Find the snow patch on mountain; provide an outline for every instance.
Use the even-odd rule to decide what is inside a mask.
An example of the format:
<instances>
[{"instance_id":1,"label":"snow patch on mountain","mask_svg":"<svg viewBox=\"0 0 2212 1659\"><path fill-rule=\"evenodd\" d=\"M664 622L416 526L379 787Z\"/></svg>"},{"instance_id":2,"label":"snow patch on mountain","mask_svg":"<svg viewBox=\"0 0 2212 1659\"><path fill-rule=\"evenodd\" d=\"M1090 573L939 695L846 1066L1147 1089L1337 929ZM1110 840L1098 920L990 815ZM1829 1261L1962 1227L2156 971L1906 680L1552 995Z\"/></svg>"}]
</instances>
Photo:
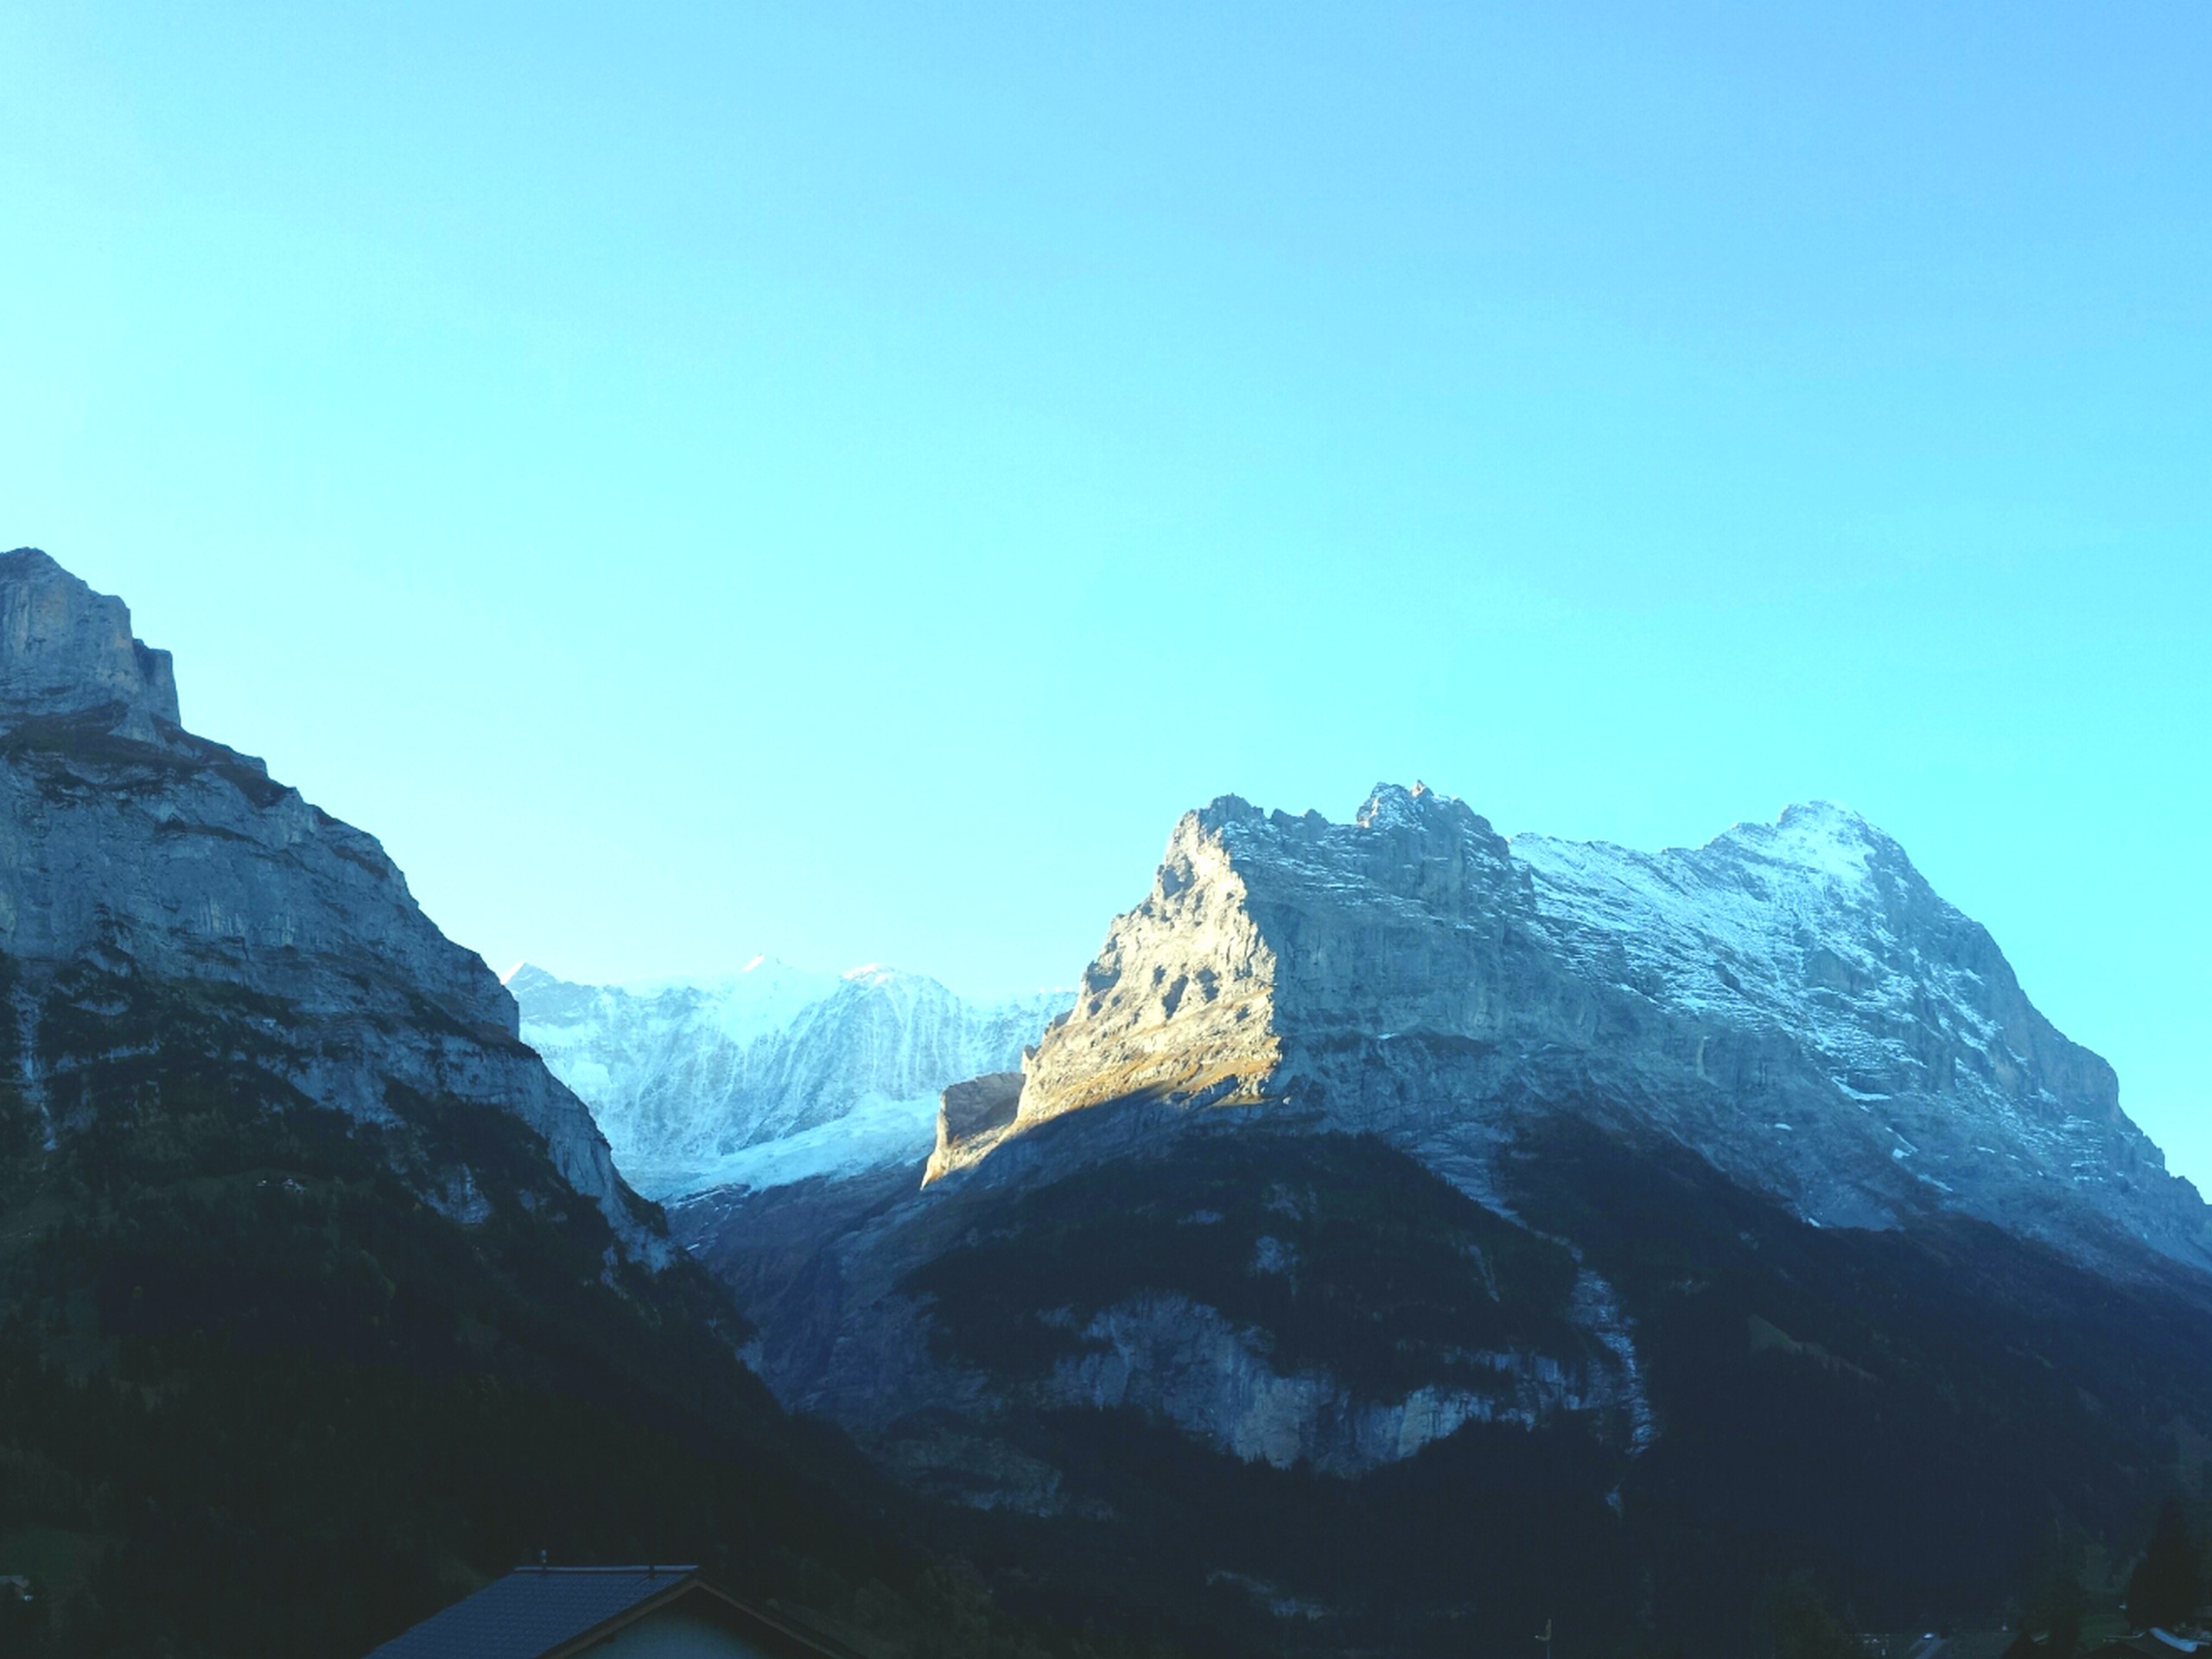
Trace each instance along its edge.
<instances>
[{"instance_id":1,"label":"snow patch on mountain","mask_svg":"<svg viewBox=\"0 0 2212 1659\"><path fill-rule=\"evenodd\" d=\"M626 1176L650 1197L675 1197L727 1185L760 1189L925 1160L933 1141L938 1094L946 1085L978 1072L1011 1069L1073 995L1053 991L988 1002L967 1002L934 979L873 963L840 974L807 970L759 956L734 975L607 986L573 983L524 963L506 981L522 1011L522 1036L591 1107Z\"/></svg>"},{"instance_id":2,"label":"snow patch on mountain","mask_svg":"<svg viewBox=\"0 0 2212 1659\"><path fill-rule=\"evenodd\" d=\"M1694 1147L1724 1172L1824 1224L1887 1228L1933 1211L1957 1210L2101 1262L2128 1239L2195 1265L2212 1265L2212 1215L2122 1110L2113 1070L2039 1014L1989 933L1936 893L1897 842L1849 810L1824 801L1790 806L1772 823L1739 824L1700 848L1654 853L1525 834L1509 842L1464 804L1425 788L1379 785L1351 825L1222 798L1178 823L1148 897L1112 925L1071 1014L1049 1028L1001 1111L969 1124L947 1116L929 1170L934 1179L976 1168L998 1148L1070 1112L1134 1102L1178 1109L1262 1107L1395 1141L1437 1168L1476 1172L1510 1147L1522 1116L1559 1104Z\"/></svg>"},{"instance_id":3,"label":"snow patch on mountain","mask_svg":"<svg viewBox=\"0 0 2212 1659\"><path fill-rule=\"evenodd\" d=\"M1573 843L1528 834L1512 839L1512 856L1532 870L1537 910L1550 941L1586 976L1600 976L1653 1004L1752 1032L1788 1035L1811 1056L1837 1093L1872 1117L1901 1097L1946 1095L1951 1116L1993 1122L2055 1161L2070 1162L2077 1143L2087 1155L2123 1122L2109 1067L2061 1038L2031 1007L1988 933L1933 892L1895 842L1849 810L1823 802L1789 807L1775 824L1739 824L1701 848L1646 854L1603 843ZM1903 1161L1920 1150L1891 1124L1890 1158Z\"/></svg>"}]
</instances>

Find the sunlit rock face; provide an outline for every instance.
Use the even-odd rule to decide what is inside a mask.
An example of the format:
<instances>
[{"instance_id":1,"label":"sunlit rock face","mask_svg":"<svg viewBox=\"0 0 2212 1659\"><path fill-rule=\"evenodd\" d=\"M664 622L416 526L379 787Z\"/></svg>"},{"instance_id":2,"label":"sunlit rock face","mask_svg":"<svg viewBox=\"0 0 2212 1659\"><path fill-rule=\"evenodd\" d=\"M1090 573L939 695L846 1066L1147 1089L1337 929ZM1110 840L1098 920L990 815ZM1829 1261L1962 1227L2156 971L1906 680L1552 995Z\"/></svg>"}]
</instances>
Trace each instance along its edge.
<instances>
[{"instance_id":1,"label":"sunlit rock face","mask_svg":"<svg viewBox=\"0 0 2212 1659\"><path fill-rule=\"evenodd\" d=\"M942 1091L935 1116L936 1137L924 1175L927 1183L981 1155L981 1150L996 1143L1014 1124L1026 1080L1019 1070L990 1073L955 1083Z\"/></svg>"},{"instance_id":2,"label":"sunlit rock face","mask_svg":"<svg viewBox=\"0 0 2212 1659\"><path fill-rule=\"evenodd\" d=\"M459 1107L512 1115L543 1139L550 1179L562 1179L601 1208L620 1237L648 1256L665 1253L615 1173L607 1147L585 1108L518 1039L516 1005L479 957L447 939L414 901L404 878L373 837L330 817L270 776L262 762L183 730L169 658L136 641L122 601L97 594L39 551L0 554L0 939L24 1089L49 1141L91 1118L76 1082L97 1048L177 1032L184 1020L235 1061L275 1073L300 1100L372 1122L402 1124ZM467 1214L482 1204L466 1163L431 1160L423 1174L429 1199Z\"/></svg>"},{"instance_id":3,"label":"sunlit rock face","mask_svg":"<svg viewBox=\"0 0 2212 1659\"><path fill-rule=\"evenodd\" d=\"M2203 1205L2120 1109L2113 1071L2037 1012L1988 933L1939 898L1894 842L1848 810L1823 804L1791 807L1775 825L1739 825L1700 849L1652 854L1526 835L1509 842L1464 804L1416 787L1381 786L1351 824L1269 812L1226 797L1178 824L1148 898L1115 923L1072 1009L1029 1057L1014 1120L968 1135L945 1125L931 1176L964 1170L1036 1127L1082 1109L1263 1105L1284 1116L1382 1134L1471 1184L1516 1122L1569 1094L1637 1128L1662 1130L1820 1224L1885 1226L1929 1211L1958 1210L2083 1253L2125 1237L2198 1264L2212 1261Z\"/></svg>"},{"instance_id":4,"label":"sunlit rock face","mask_svg":"<svg viewBox=\"0 0 2212 1659\"><path fill-rule=\"evenodd\" d=\"M1148 895L1115 923L1074 999L1021 1065L946 1088L925 1181L904 1170L694 1200L672 1212L672 1228L736 1293L759 1330L750 1358L785 1404L828 1416L918 1492L1075 1542L1039 1566L1041 1581L1082 1582L1094 1556L1214 1605L1241 1589L1281 1634L1349 1652L1424 1617L1463 1651L1465 1610L1534 1599L1705 1633L1705 1649L1733 1652L1771 1584L1810 1560L1861 1588L1866 1609L1997 1605L2033 1528L2062 1513L2106 1535L2212 1419L2212 1292L2202 1203L2120 1110L2113 1071L2037 1014L1987 934L1934 893L1896 843L1846 810L1813 804L1673 853L1501 836L1459 802L1385 786L1350 824L1219 800L1178 824Z\"/></svg>"},{"instance_id":5,"label":"sunlit rock face","mask_svg":"<svg viewBox=\"0 0 2212 1659\"><path fill-rule=\"evenodd\" d=\"M766 1209L706 1205L678 1222L744 1290L763 1325L762 1371L785 1397L897 1445L916 1411L1133 1409L1237 1458L1346 1471L1383 1466L1469 1423L1536 1430L1556 1419L1598 1420L1625 1456L1652 1430L1636 1333L1614 1281L1572 1250L1546 1304L1552 1337L1464 1344L1379 1390L1355 1389L1337 1351L1294 1360L1282 1332L1232 1312L1282 1240L1185 1282L1176 1252L1207 1249L1208 1227L1127 1219L1188 1175L1179 1147L1236 1165L1236 1182L1287 1188L1300 1139L1388 1145L1402 1166L1327 1153L1406 1204L1427 1203L1428 1180L1504 1224L1529 1251L1559 1243L1521 1215L1528 1151L1570 1120L1630 1148L1667 1144L1814 1227L1897 1230L1961 1214L2133 1275L2163 1255L2201 1268L2209 1261L2203 1205L2119 1109L2114 1074L2036 1012L1987 933L1936 896L1893 841L1840 807L1793 806L1775 824L1739 826L1699 849L1653 854L1497 833L1461 802L1384 785L1351 823L1270 813L1228 797L1179 822L1146 899L1115 922L1074 999L1021 1063L946 1089L921 1192L824 1191ZM1054 1363L1022 1370L989 1334L1030 1323L1051 1329ZM1062 1250L1062 1276L1012 1297L977 1288ZM966 1337L974 1367L960 1370L957 1312L981 1296L997 1310ZM1360 1258L1386 1300L1402 1240ZM1067 1211L1080 1201L1103 1211L1077 1250ZM999 1255L963 1243L979 1233L1004 1241Z\"/></svg>"}]
</instances>

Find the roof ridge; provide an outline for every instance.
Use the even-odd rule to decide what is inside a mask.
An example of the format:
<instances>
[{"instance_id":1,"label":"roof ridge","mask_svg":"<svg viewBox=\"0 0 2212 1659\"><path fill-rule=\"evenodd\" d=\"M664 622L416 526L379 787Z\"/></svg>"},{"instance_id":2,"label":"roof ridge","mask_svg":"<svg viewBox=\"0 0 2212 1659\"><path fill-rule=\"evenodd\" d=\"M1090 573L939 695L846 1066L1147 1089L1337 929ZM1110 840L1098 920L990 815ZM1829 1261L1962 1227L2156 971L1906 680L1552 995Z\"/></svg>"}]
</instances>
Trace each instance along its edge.
<instances>
[{"instance_id":1,"label":"roof ridge","mask_svg":"<svg viewBox=\"0 0 2212 1659\"><path fill-rule=\"evenodd\" d=\"M858 1659L836 1638L792 1624L774 1611L740 1600L709 1583L694 1566L658 1563L563 1567L541 1562L518 1567L403 1632L377 1649L371 1659L577 1659L623 1630L677 1605L731 1624L766 1659Z\"/></svg>"}]
</instances>

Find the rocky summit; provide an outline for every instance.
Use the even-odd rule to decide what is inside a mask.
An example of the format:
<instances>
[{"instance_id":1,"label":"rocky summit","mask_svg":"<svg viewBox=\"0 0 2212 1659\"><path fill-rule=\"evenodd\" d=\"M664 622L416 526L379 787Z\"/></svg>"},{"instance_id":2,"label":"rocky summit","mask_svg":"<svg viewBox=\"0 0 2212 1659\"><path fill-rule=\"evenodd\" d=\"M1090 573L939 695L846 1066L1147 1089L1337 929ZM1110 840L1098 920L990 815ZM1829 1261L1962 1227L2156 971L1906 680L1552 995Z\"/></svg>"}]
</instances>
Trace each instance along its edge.
<instances>
[{"instance_id":1,"label":"rocky summit","mask_svg":"<svg viewBox=\"0 0 2212 1659\"><path fill-rule=\"evenodd\" d=\"M891 1618L915 1625L924 1561L849 1454L792 1427L738 1357L747 1329L728 1296L670 1243L664 1216L621 1180L585 1107L519 1039L517 1004L479 958L438 931L376 839L320 811L253 760L185 728L169 658L135 639L128 611L31 550L0 556L0 1652L201 1656L363 1655L519 1560L698 1560L753 1597L830 1611L859 1583Z\"/></svg>"},{"instance_id":2,"label":"rocky summit","mask_svg":"<svg viewBox=\"0 0 2212 1659\"><path fill-rule=\"evenodd\" d=\"M124 601L99 594L39 550L0 554L0 934L17 1081L49 1144L94 1118L90 1081L103 1065L191 1020L225 1029L224 1045L307 1102L366 1122L397 1126L448 1103L484 1107L516 1120L541 1139L559 1179L596 1205L627 1249L658 1260L667 1248L641 1219L586 1108L519 1039L517 1005L477 956L449 941L420 911L403 875L373 837L327 815L270 776L264 763L184 728L170 656L136 639ZM488 1204L469 1161L429 1155L419 1176L426 1199L461 1217L480 1215Z\"/></svg>"},{"instance_id":3,"label":"rocky summit","mask_svg":"<svg viewBox=\"0 0 2212 1659\"><path fill-rule=\"evenodd\" d=\"M170 652L150 648L133 636L128 608L121 599L95 594L40 550L23 548L0 554L0 724L16 726L30 718L76 715L101 718L108 728L137 741L155 742L177 732L181 721Z\"/></svg>"},{"instance_id":4,"label":"rocky summit","mask_svg":"<svg viewBox=\"0 0 2212 1659\"><path fill-rule=\"evenodd\" d=\"M1379 787L1351 823L1268 812L1230 797L1182 818L1142 902L1115 921L1067 1010L1021 1059L945 1089L925 1180L896 1168L688 1201L671 1226L734 1292L759 1327L752 1363L788 1405L829 1417L1014 1580L1179 1632L1206 1651L1459 1653L1569 1609L1592 1648L1751 1651L1777 1586L1810 1568L1872 1630L2001 1618L2052 1536L2120 1552L2167 1484L2202 1487L2212 1402L2212 1261L2202 1203L2122 1111L2113 1070L2038 1014L1988 933L1938 896L1896 842L1841 807L1804 804L1694 849L1652 854L1497 832L1465 804L1419 787Z\"/></svg>"},{"instance_id":5,"label":"rocky summit","mask_svg":"<svg viewBox=\"0 0 2212 1659\"><path fill-rule=\"evenodd\" d=\"M971 1168L1007 1142L1074 1111L1137 1108L1131 1125L1219 1106L1386 1137L1477 1191L1518 1124L1570 1096L1628 1125L1661 1132L1821 1226L1885 1227L1936 1211L1958 1211L2101 1260L2138 1243L2198 1266L2212 1265L2212 1230L2198 1195L2121 1110L2113 1070L2038 1014L1990 934L1938 896L1897 842L1849 810L1824 803L1789 807L1775 824L1739 825L1699 849L1653 854L1525 835L1509 841L1462 803L1418 786L1379 786L1352 823L1266 811L1228 796L1179 823L1147 898L1114 923L1075 1003L1027 1058L1014 1109L985 1122L947 1109L930 1178Z\"/></svg>"}]
</instances>

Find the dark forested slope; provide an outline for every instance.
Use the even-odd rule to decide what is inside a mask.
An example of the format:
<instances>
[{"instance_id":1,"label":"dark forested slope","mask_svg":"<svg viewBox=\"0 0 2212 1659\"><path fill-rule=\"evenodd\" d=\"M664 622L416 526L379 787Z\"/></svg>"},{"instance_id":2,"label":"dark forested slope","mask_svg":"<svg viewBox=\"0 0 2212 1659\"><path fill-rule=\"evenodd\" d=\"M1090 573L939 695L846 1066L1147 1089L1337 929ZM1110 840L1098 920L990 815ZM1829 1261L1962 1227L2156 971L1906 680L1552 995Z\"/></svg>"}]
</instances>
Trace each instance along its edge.
<instances>
[{"instance_id":1,"label":"dark forested slope","mask_svg":"<svg viewBox=\"0 0 2212 1659\"><path fill-rule=\"evenodd\" d=\"M515 1006L480 960L437 931L375 839L314 809L255 760L183 729L169 658L132 638L128 612L30 549L0 555L0 1574L34 1580L33 1603L0 1602L9 1653L350 1659L488 1577L524 1560L698 1560L730 1585L814 1611L886 1651L1014 1651L1040 1640L999 1615L969 1581L918 1548L908 1516L836 1436L789 1418L735 1357L746 1328L722 1290L670 1245L660 1214L622 1183L586 1109L518 1039Z\"/></svg>"},{"instance_id":2,"label":"dark forested slope","mask_svg":"<svg viewBox=\"0 0 2212 1659\"><path fill-rule=\"evenodd\" d=\"M769 1376L787 1398L847 1422L887 1471L944 1505L942 1531L1035 1608L1168 1632L1200 1650L1281 1654L1519 1652L1526 1632L1558 1618L1562 1653L1766 1651L1777 1598L1809 1581L1858 1630L1989 1625L2020 1616L2055 1570L2127 1560L2163 1495L2204 1491L2212 1403L2212 1293L2192 1270L2144 1252L2137 1276L2113 1278L1968 1217L1882 1230L1816 1227L1682 1147L1555 1109L1516 1137L1489 1205L1467 1198L1408 1154L1376 1139L1267 1129L1231 1112L1136 1150L1075 1120L1038 1132L1024 1178L906 1192L821 1190L687 1206L677 1222L764 1326Z\"/></svg>"}]
</instances>

